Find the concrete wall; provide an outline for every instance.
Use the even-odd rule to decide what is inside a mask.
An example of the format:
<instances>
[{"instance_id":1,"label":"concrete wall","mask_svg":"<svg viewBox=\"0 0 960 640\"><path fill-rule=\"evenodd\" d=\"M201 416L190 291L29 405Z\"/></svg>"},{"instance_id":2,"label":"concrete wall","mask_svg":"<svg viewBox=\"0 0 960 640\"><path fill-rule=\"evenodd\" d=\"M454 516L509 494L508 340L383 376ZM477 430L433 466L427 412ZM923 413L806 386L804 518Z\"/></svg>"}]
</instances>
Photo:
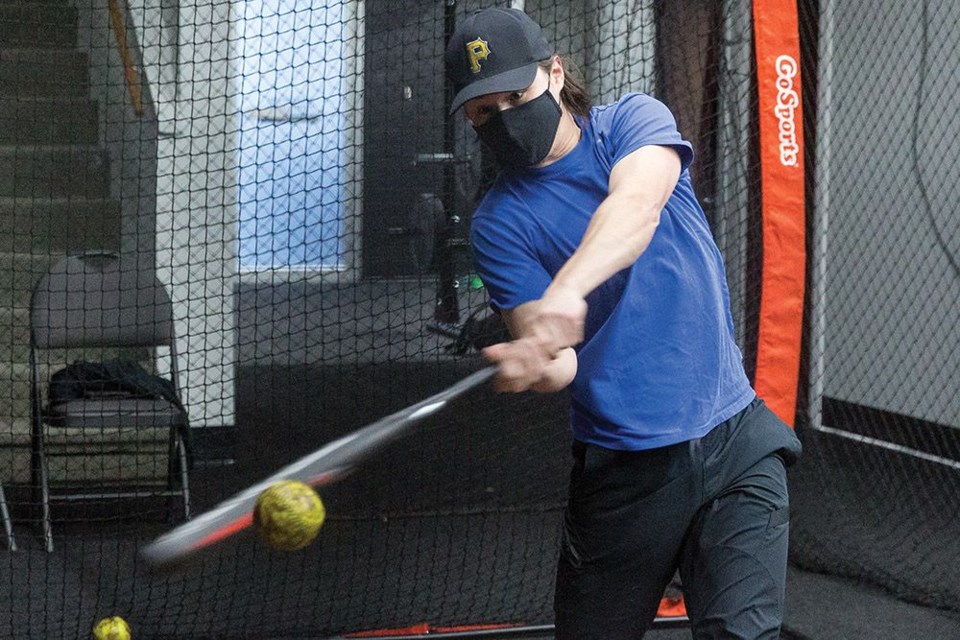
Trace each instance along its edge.
<instances>
[{"instance_id":1,"label":"concrete wall","mask_svg":"<svg viewBox=\"0 0 960 640\"><path fill-rule=\"evenodd\" d=\"M157 213L154 237L158 275L167 285L174 305L182 389L193 426L233 425L234 419L233 377L236 345L233 292L236 275L236 113L231 40L234 32L232 4L212 0L177 4L166 0L131 0L131 14L138 36L144 43L144 58L149 84L156 99L160 133L156 174Z\"/></svg>"}]
</instances>

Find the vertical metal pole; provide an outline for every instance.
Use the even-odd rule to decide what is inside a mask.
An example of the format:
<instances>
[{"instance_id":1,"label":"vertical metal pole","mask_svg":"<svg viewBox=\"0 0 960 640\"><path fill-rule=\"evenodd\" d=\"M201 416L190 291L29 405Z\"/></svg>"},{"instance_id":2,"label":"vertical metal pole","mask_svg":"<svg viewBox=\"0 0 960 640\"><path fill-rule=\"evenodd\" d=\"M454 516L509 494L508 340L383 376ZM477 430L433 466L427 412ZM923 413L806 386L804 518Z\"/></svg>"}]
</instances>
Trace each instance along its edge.
<instances>
[{"instance_id":1,"label":"vertical metal pole","mask_svg":"<svg viewBox=\"0 0 960 640\"><path fill-rule=\"evenodd\" d=\"M460 319L456 268L455 264L454 245L457 236L456 231L460 221L455 210L456 202L456 166L454 162L448 162L443 164L443 183L442 200L446 215L445 223L438 231L437 245L438 249L437 260L438 277L437 302L434 317L437 322L455 324ZM444 104L443 115L445 120L444 137L444 150L455 158L456 135L455 119L448 115L453 98L453 88L449 81L445 80ZM445 0L444 15L444 43L448 42L456 27L456 0Z\"/></svg>"},{"instance_id":2,"label":"vertical metal pole","mask_svg":"<svg viewBox=\"0 0 960 640\"><path fill-rule=\"evenodd\" d=\"M833 48L835 3L827 0L821 4L819 29L818 58L817 136L816 181L812 245L812 293L810 355L810 378L808 407L810 424L813 429L820 430L824 427L822 423L822 400L824 395L828 244L830 199L831 155Z\"/></svg>"}]
</instances>

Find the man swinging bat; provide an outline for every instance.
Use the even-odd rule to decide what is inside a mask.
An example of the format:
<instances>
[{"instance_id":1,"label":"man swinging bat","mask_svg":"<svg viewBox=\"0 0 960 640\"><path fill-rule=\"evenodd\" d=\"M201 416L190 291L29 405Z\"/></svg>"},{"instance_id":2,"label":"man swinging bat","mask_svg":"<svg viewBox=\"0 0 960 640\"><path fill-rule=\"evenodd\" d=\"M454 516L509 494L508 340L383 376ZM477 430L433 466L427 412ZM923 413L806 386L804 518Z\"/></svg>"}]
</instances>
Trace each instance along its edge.
<instances>
[{"instance_id":1,"label":"man swinging bat","mask_svg":"<svg viewBox=\"0 0 960 640\"><path fill-rule=\"evenodd\" d=\"M471 233L477 271L515 339L486 348L483 355L500 367L494 384L505 392L570 390L573 463L555 596L556 632L560 640L634 640L642 637L655 615L664 588L679 567L693 634L697 638L778 638L782 616L787 555L788 501L785 468L800 455L800 444L790 428L769 411L750 386L734 336L723 263L690 182L691 145L681 138L670 110L650 96L631 92L610 105L594 106L566 62L549 47L538 25L520 10L492 8L472 15L455 30L445 54L447 74L457 91L451 110L461 110L503 169L474 214Z\"/></svg>"}]
</instances>

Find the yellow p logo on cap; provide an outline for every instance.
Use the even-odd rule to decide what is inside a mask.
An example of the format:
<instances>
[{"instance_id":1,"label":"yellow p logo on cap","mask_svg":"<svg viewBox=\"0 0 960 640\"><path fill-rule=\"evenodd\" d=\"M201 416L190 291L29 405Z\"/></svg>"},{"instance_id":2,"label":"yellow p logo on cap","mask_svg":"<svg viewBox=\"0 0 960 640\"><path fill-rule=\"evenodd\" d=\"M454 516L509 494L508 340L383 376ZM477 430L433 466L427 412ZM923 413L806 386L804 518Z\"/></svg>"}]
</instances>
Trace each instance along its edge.
<instances>
[{"instance_id":1,"label":"yellow p logo on cap","mask_svg":"<svg viewBox=\"0 0 960 640\"><path fill-rule=\"evenodd\" d=\"M490 52L488 44L485 40L479 38L466 44L467 54L470 61L470 68L473 73L479 73L481 69L480 61L485 59L489 56Z\"/></svg>"}]
</instances>

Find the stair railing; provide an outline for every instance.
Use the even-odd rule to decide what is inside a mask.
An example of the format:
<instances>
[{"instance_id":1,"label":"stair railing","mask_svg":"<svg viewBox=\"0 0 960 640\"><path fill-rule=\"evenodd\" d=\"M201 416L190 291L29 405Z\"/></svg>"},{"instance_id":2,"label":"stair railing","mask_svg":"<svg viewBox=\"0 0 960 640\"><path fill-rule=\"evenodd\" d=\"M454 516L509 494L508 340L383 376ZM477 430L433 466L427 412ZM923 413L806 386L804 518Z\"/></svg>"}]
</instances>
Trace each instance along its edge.
<instances>
[{"instance_id":1,"label":"stair railing","mask_svg":"<svg viewBox=\"0 0 960 640\"><path fill-rule=\"evenodd\" d=\"M137 72L128 48L123 14L120 9L119 0L108 0L111 23L117 41L117 45L124 68L124 72L128 89L135 113L138 117L142 115L143 110L141 90Z\"/></svg>"}]
</instances>

